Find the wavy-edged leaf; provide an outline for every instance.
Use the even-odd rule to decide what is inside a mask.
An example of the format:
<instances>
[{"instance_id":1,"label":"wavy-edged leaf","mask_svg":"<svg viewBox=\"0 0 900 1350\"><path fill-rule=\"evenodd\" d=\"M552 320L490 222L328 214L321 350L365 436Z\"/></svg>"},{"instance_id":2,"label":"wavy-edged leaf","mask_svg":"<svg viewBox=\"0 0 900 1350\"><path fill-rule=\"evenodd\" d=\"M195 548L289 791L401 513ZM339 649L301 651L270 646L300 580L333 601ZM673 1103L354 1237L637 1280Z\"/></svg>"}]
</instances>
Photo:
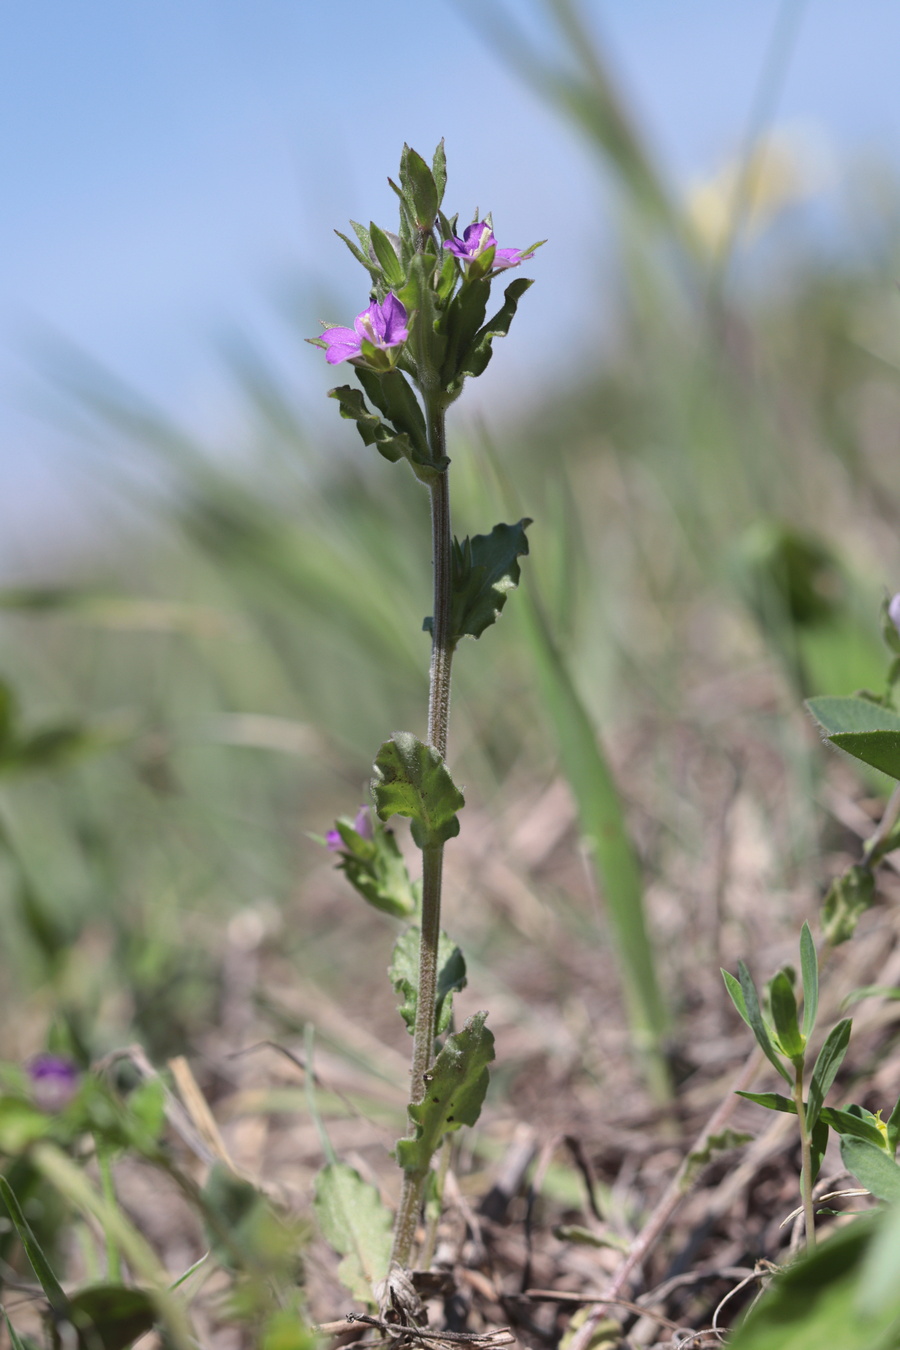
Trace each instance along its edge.
<instances>
[{"instance_id":1,"label":"wavy-edged leaf","mask_svg":"<svg viewBox=\"0 0 900 1350\"><path fill-rule=\"evenodd\" d=\"M477 535L462 542L454 539L452 561L452 590L451 641L454 646L464 636L477 638L491 625L495 623L506 602L508 592L518 586L521 573L517 559L528 554L529 546L525 531L532 521L525 517L515 525L497 524L489 535ZM430 634L433 630L433 618L427 617L422 628Z\"/></svg>"},{"instance_id":2,"label":"wavy-edged leaf","mask_svg":"<svg viewBox=\"0 0 900 1350\"><path fill-rule=\"evenodd\" d=\"M448 1037L426 1078L426 1091L423 1101L409 1106L409 1115L415 1127L415 1136L398 1141L397 1158L403 1169L421 1176L427 1171L432 1156L446 1133L477 1122L489 1082L488 1064L494 1059L494 1037L484 1024L488 1013L480 1012L469 1019L461 1031Z\"/></svg>"},{"instance_id":3,"label":"wavy-edged leaf","mask_svg":"<svg viewBox=\"0 0 900 1350\"><path fill-rule=\"evenodd\" d=\"M394 990L403 1001L398 1010L410 1033L414 1033L418 989L420 929L412 926L401 935L394 947L389 974ZM459 947L442 931L439 938L435 1017L435 1033L439 1035L449 1028L452 1012L452 995L465 987L467 980L465 959Z\"/></svg>"},{"instance_id":4,"label":"wavy-edged leaf","mask_svg":"<svg viewBox=\"0 0 900 1350\"><path fill-rule=\"evenodd\" d=\"M375 761L372 789L379 817L384 820L396 814L411 818L412 836L421 849L437 846L459 833L459 821L456 814L465 804L464 796L454 783L444 761L435 749L408 732L398 732L381 746Z\"/></svg>"},{"instance_id":5,"label":"wavy-edged leaf","mask_svg":"<svg viewBox=\"0 0 900 1350\"><path fill-rule=\"evenodd\" d=\"M380 454L392 463L405 458L410 464L416 476L426 483L433 481L436 471L428 459L405 432L400 432L369 409L360 390L347 386L339 386L329 391L329 396L338 400L341 416L354 422L365 445L374 445Z\"/></svg>"},{"instance_id":6,"label":"wavy-edged leaf","mask_svg":"<svg viewBox=\"0 0 900 1350\"><path fill-rule=\"evenodd\" d=\"M377 1304L376 1287L387 1277L391 1248L392 1216L382 1203L376 1188L363 1180L353 1168L343 1163L329 1163L316 1176L314 1207L320 1228L327 1241L343 1258L339 1268L340 1278L354 1297L368 1304Z\"/></svg>"},{"instance_id":7,"label":"wavy-edged leaf","mask_svg":"<svg viewBox=\"0 0 900 1350\"><path fill-rule=\"evenodd\" d=\"M517 311L519 300L533 283L533 279L518 278L507 287L504 293L505 299L499 310L476 333L467 354L460 363L460 376L477 376L483 373L490 361L492 354L492 343L495 337L506 336Z\"/></svg>"}]
</instances>

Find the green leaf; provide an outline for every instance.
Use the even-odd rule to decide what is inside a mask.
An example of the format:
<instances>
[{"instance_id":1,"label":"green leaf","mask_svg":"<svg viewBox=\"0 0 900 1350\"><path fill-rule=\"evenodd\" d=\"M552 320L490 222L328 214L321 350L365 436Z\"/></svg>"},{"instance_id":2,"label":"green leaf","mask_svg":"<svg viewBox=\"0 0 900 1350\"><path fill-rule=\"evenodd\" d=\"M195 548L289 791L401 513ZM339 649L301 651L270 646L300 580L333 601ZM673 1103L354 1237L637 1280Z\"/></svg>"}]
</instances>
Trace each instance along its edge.
<instances>
[{"instance_id":1,"label":"green leaf","mask_svg":"<svg viewBox=\"0 0 900 1350\"><path fill-rule=\"evenodd\" d=\"M435 150L432 163L432 176L436 187L439 207L443 199L446 185L447 171L444 138L442 138Z\"/></svg>"},{"instance_id":2,"label":"green leaf","mask_svg":"<svg viewBox=\"0 0 900 1350\"><path fill-rule=\"evenodd\" d=\"M804 999L802 1033L807 1041L814 1028L818 1009L818 965L815 944L808 923L804 922L801 931L800 946L802 982Z\"/></svg>"},{"instance_id":3,"label":"green leaf","mask_svg":"<svg viewBox=\"0 0 900 1350\"><path fill-rule=\"evenodd\" d=\"M449 392L455 394L462 388L467 363L478 333L483 325L490 293L490 282L487 278L473 279L467 278L457 293L451 300L438 323L438 331L447 339L440 375L442 387Z\"/></svg>"},{"instance_id":4,"label":"green leaf","mask_svg":"<svg viewBox=\"0 0 900 1350\"><path fill-rule=\"evenodd\" d=\"M398 1009L410 1033L414 1032L418 987L420 930L412 926L401 935L394 947L389 974L394 991L404 1000ZM461 949L442 931L439 936L435 1034L440 1035L449 1028L452 1012L452 995L465 987L467 978L465 961Z\"/></svg>"},{"instance_id":5,"label":"green leaf","mask_svg":"<svg viewBox=\"0 0 900 1350\"><path fill-rule=\"evenodd\" d=\"M868 1119L848 1110L843 1110L835 1108L823 1107L820 1112L819 1118L841 1136L845 1135L864 1140L883 1150L887 1142L874 1122L875 1117Z\"/></svg>"},{"instance_id":6,"label":"green leaf","mask_svg":"<svg viewBox=\"0 0 900 1350\"><path fill-rule=\"evenodd\" d=\"M250 1182L237 1175L227 1166L217 1163L211 1170L201 1195L208 1245L221 1265L230 1270L265 1271L271 1276L279 1266L286 1275L294 1272L296 1236L277 1214L267 1196Z\"/></svg>"},{"instance_id":7,"label":"green leaf","mask_svg":"<svg viewBox=\"0 0 900 1350\"><path fill-rule=\"evenodd\" d=\"M451 641L454 646L464 636L479 637L487 627L495 623L506 602L508 592L517 587L520 579L520 569L517 558L528 554L529 549L525 531L532 522L527 516L514 525L498 524L489 535L477 535L460 543L454 539L452 561L452 590ZM430 616L423 622L423 630L433 632L433 620Z\"/></svg>"},{"instance_id":8,"label":"green leaf","mask_svg":"<svg viewBox=\"0 0 900 1350\"><path fill-rule=\"evenodd\" d=\"M738 979L724 968L720 968L727 990L737 1011L748 1027L752 1029L742 988Z\"/></svg>"},{"instance_id":9,"label":"green leaf","mask_svg":"<svg viewBox=\"0 0 900 1350\"><path fill-rule=\"evenodd\" d=\"M381 271L372 261L368 254L364 252L345 235L341 231L335 230L335 234L343 241L356 259L368 272L373 282L377 283L381 282ZM368 248L368 240L363 248ZM354 222L354 228L363 229L363 227L356 227Z\"/></svg>"},{"instance_id":10,"label":"green leaf","mask_svg":"<svg viewBox=\"0 0 900 1350\"><path fill-rule=\"evenodd\" d=\"M742 960L739 964L739 980L745 1003L748 1023L751 1028L758 1043L770 1062L789 1085L793 1086L790 1072L777 1055L762 1016L755 984L745 964Z\"/></svg>"},{"instance_id":11,"label":"green leaf","mask_svg":"<svg viewBox=\"0 0 900 1350\"><path fill-rule=\"evenodd\" d=\"M887 1135L889 1148L892 1155L896 1152L898 1144L900 1141L900 1097L898 1100L887 1122Z\"/></svg>"},{"instance_id":12,"label":"green leaf","mask_svg":"<svg viewBox=\"0 0 900 1350\"><path fill-rule=\"evenodd\" d=\"M438 468L443 467L432 460L428 442L424 414L414 392L403 373L396 369L381 373L358 366L356 373L370 402L387 418L394 431L406 435L415 453L417 463Z\"/></svg>"},{"instance_id":13,"label":"green leaf","mask_svg":"<svg viewBox=\"0 0 900 1350\"><path fill-rule=\"evenodd\" d=\"M765 1093L755 1093L737 1089L736 1094L750 1101L769 1109L790 1114L797 1114L796 1103L780 1094L771 1092Z\"/></svg>"},{"instance_id":14,"label":"green leaf","mask_svg":"<svg viewBox=\"0 0 900 1350\"><path fill-rule=\"evenodd\" d=\"M873 905L875 894L875 880L872 870L865 865L853 864L845 873L832 881L823 903L822 916L823 932L827 941L834 946L839 945L852 937L862 913Z\"/></svg>"},{"instance_id":15,"label":"green leaf","mask_svg":"<svg viewBox=\"0 0 900 1350\"><path fill-rule=\"evenodd\" d=\"M20 1242L53 1311L58 1316L68 1318L70 1303L21 1209L15 1195L6 1178L0 1174L0 1199L5 1205Z\"/></svg>"},{"instance_id":16,"label":"green leaf","mask_svg":"<svg viewBox=\"0 0 900 1350\"><path fill-rule=\"evenodd\" d=\"M866 1140L850 1136L841 1136L840 1146L842 1158L847 1169L876 1197L889 1202L900 1201L900 1166L881 1148Z\"/></svg>"},{"instance_id":17,"label":"green leaf","mask_svg":"<svg viewBox=\"0 0 900 1350\"><path fill-rule=\"evenodd\" d=\"M384 279L391 291L404 285L405 277L402 265L389 236L373 222L370 225L370 241L384 275Z\"/></svg>"},{"instance_id":18,"label":"green leaf","mask_svg":"<svg viewBox=\"0 0 900 1350\"><path fill-rule=\"evenodd\" d=\"M397 1158L404 1170L419 1175L424 1174L444 1134L477 1121L489 1082L488 1064L494 1059L494 1037L484 1024L487 1014L480 1012L471 1017L460 1032L448 1037L426 1078L426 1093L422 1102L409 1106L409 1116L415 1127L415 1136L398 1141Z\"/></svg>"},{"instance_id":19,"label":"green leaf","mask_svg":"<svg viewBox=\"0 0 900 1350\"><path fill-rule=\"evenodd\" d=\"M0 1153L15 1157L24 1151L30 1143L48 1133L53 1124L52 1118L21 1098L13 1096L2 1096L0 1100Z\"/></svg>"},{"instance_id":20,"label":"green leaf","mask_svg":"<svg viewBox=\"0 0 900 1350\"><path fill-rule=\"evenodd\" d=\"M434 178L427 164L417 152L405 144L401 157L400 176L400 186L405 198L411 205L416 226L421 231L430 230L434 225L440 202L440 194Z\"/></svg>"},{"instance_id":21,"label":"green leaf","mask_svg":"<svg viewBox=\"0 0 900 1350\"><path fill-rule=\"evenodd\" d=\"M387 1277L392 1241L392 1216L382 1203L375 1187L364 1181L354 1169L343 1163L332 1163L325 1166L316 1176L314 1207L320 1228L325 1238L343 1258L339 1268L339 1277L354 1297L370 1305L378 1305L377 1286Z\"/></svg>"},{"instance_id":22,"label":"green leaf","mask_svg":"<svg viewBox=\"0 0 900 1350\"><path fill-rule=\"evenodd\" d=\"M863 698L826 696L807 700L807 706L824 731L827 739L834 745L855 757L896 779L900 779L900 714Z\"/></svg>"},{"instance_id":23,"label":"green leaf","mask_svg":"<svg viewBox=\"0 0 900 1350\"><path fill-rule=\"evenodd\" d=\"M784 971L779 971L769 983L769 995L772 1018L780 1046L783 1052L795 1065L802 1062L805 1044L800 1032L797 1008L792 982Z\"/></svg>"},{"instance_id":24,"label":"green leaf","mask_svg":"<svg viewBox=\"0 0 900 1350\"><path fill-rule=\"evenodd\" d=\"M20 1336L12 1325L4 1309L3 1314L6 1324L10 1342L11 1350L41 1350L41 1348L32 1338L25 1336Z\"/></svg>"},{"instance_id":25,"label":"green leaf","mask_svg":"<svg viewBox=\"0 0 900 1350\"><path fill-rule=\"evenodd\" d=\"M705 1140L702 1147L687 1154L682 1171L679 1176L679 1187L685 1191L691 1188L699 1171L720 1154L741 1147L752 1140L752 1134L727 1128L720 1133L709 1135Z\"/></svg>"},{"instance_id":26,"label":"green leaf","mask_svg":"<svg viewBox=\"0 0 900 1350\"><path fill-rule=\"evenodd\" d=\"M379 816L383 821L396 814L411 817L413 839L421 849L437 846L460 833L457 813L465 804L464 796L455 785L443 760L435 749L420 741L410 733L398 732L381 747L375 760L372 790Z\"/></svg>"},{"instance_id":27,"label":"green leaf","mask_svg":"<svg viewBox=\"0 0 900 1350\"><path fill-rule=\"evenodd\" d=\"M825 1096L833 1083L847 1050L852 1026L851 1019L844 1019L833 1028L827 1037L817 1058L810 1082L807 1115L808 1128L813 1128L819 1116Z\"/></svg>"},{"instance_id":28,"label":"green leaf","mask_svg":"<svg viewBox=\"0 0 900 1350\"><path fill-rule=\"evenodd\" d=\"M412 881L393 831L385 828L381 820L375 817L372 822L372 839L359 835L349 820L339 819L335 824L344 846L338 865L359 894L376 909L400 919L409 919L417 910L419 901L416 886Z\"/></svg>"},{"instance_id":29,"label":"green leaf","mask_svg":"<svg viewBox=\"0 0 900 1350\"><path fill-rule=\"evenodd\" d=\"M810 1131L810 1143L811 1177L813 1185L817 1180L828 1144L829 1134L829 1126L820 1116Z\"/></svg>"},{"instance_id":30,"label":"green leaf","mask_svg":"<svg viewBox=\"0 0 900 1350\"><path fill-rule=\"evenodd\" d=\"M512 282L506 289L504 303L491 319L477 332L467 353L460 364L460 376L478 376L485 370L492 356L492 343L494 338L506 336L517 311L518 303L522 296L533 283L533 279L519 278Z\"/></svg>"},{"instance_id":31,"label":"green leaf","mask_svg":"<svg viewBox=\"0 0 900 1350\"><path fill-rule=\"evenodd\" d=\"M900 1298L895 1297L890 1306L875 1312L858 1301L859 1278L878 1222L866 1216L859 1218L818 1244L815 1254L801 1258L779 1273L729 1340L729 1350L894 1350L897 1344L897 1319L900 1314Z\"/></svg>"},{"instance_id":32,"label":"green leaf","mask_svg":"<svg viewBox=\"0 0 900 1350\"><path fill-rule=\"evenodd\" d=\"M381 455L391 462L396 462L403 458L408 460L416 476L426 483L433 480L435 472L428 460L423 460L421 452L405 433L398 433L394 428L370 411L360 391L350 386L340 386L329 391L329 397L335 398L339 404L341 416L349 420L354 420L364 444L374 445Z\"/></svg>"},{"instance_id":33,"label":"green leaf","mask_svg":"<svg viewBox=\"0 0 900 1350\"><path fill-rule=\"evenodd\" d=\"M117 1284L90 1286L72 1296L67 1321L76 1329L80 1350L123 1350L151 1329L157 1321L158 1312L152 1298L145 1291ZM53 1343L57 1350L69 1344L63 1332L63 1327L55 1322L52 1327Z\"/></svg>"}]
</instances>

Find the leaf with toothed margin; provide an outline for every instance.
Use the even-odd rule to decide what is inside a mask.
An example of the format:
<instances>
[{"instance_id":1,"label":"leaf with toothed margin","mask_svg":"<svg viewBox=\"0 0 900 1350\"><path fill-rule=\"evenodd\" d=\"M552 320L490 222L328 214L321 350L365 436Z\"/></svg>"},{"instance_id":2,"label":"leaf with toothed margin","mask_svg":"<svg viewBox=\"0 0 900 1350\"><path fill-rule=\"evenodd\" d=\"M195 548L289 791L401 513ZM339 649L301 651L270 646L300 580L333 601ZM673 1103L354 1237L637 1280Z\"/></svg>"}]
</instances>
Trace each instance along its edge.
<instances>
[{"instance_id":1,"label":"leaf with toothed margin","mask_svg":"<svg viewBox=\"0 0 900 1350\"><path fill-rule=\"evenodd\" d=\"M479 1012L469 1019L459 1033L448 1037L426 1078L426 1092L422 1102L408 1106L409 1116L415 1127L415 1136L397 1142L397 1160L405 1171L420 1175L427 1171L430 1161L445 1134L463 1125L472 1126L477 1121L489 1082L488 1064L494 1059L494 1037L485 1025L487 1012Z\"/></svg>"},{"instance_id":2,"label":"leaf with toothed margin","mask_svg":"<svg viewBox=\"0 0 900 1350\"><path fill-rule=\"evenodd\" d=\"M384 821L396 814L410 817L413 838L420 849L438 846L459 833L459 822L456 812L466 804L463 794L454 784L444 761L434 748L423 743L410 733L398 732L381 746L375 761L372 790L379 817Z\"/></svg>"},{"instance_id":3,"label":"leaf with toothed margin","mask_svg":"<svg viewBox=\"0 0 900 1350\"><path fill-rule=\"evenodd\" d=\"M400 937L394 947L389 975L396 993L404 999L399 1010L410 1034L414 1033L419 977L419 955L420 929L411 926ZM452 994L465 987L467 981L465 960L459 947L442 931L439 938L435 1011L435 1031L439 1036L449 1028L452 1011Z\"/></svg>"},{"instance_id":4,"label":"leaf with toothed margin","mask_svg":"<svg viewBox=\"0 0 900 1350\"><path fill-rule=\"evenodd\" d=\"M489 535L477 535L460 543L454 538L452 560L451 644L455 645L464 636L477 638L497 620L510 590L517 588L520 578L520 569L517 559L528 554L529 548L525 531L532 522L527 516L514 525L497 524ZM430 616L423 622L423 630L433 632L433 620Z\"/></svg>"}]
</instances>

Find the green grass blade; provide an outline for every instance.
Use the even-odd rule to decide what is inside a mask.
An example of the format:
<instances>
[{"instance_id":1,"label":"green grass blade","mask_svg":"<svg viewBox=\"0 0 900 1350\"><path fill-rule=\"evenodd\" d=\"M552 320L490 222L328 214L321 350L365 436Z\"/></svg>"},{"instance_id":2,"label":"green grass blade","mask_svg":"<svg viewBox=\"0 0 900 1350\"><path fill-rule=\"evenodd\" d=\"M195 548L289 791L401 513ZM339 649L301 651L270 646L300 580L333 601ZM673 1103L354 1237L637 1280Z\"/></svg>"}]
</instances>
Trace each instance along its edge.
<instances>
[{"instance_id":1,"label":"green grass blade","mask_svg":"<svg viewBox=\"0 0 900 1350\"><path fill-rule=\"evenodd\" d=\"M568 668L552 637L547 619L532 592L525 592L522 605L528 639L542 701L555 731L562 766L576 800L581 828L591 850L600 887L605 897L614 938L620 959L624 992L632 1035L645 1060L648 1081L661 1098L669 1095L670 1087L661 1045L669 1024L646 926L641 873L635 851L628 833L618 792L595 730L576 689Z\"/></svg>"}]
</instances>

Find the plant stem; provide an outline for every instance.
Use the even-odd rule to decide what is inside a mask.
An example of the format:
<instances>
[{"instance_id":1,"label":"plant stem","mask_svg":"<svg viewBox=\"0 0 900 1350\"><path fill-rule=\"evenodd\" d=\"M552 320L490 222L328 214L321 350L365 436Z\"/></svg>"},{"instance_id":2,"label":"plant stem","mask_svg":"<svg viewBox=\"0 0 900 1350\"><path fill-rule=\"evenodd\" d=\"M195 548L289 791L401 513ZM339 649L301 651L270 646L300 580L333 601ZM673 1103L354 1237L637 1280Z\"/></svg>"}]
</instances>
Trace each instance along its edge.
<instances>
[{"instance_id":1,"label":"plant stem","mask_svg":"<svg viewBox=\"0 0 900 1350\"><path fill-rule=\"evenodd\" d=\"M812 1254L816 1248L813 1195L811 1144L810 1136L807 1126L806 1113L803 1097L803 1061L796 1066L794 1092L793 1094L796 1107L801 1140L801 1157L802 1161L801 1180L802 1199L805 1221L807 1252Z\"/></svg>"},{"instance_id":2,"label":"plant stem","mask_svg":"<svg viewBox=\"0 0 900 1350\"><path fill-rule=\"evenodd\" d=\"M452 544L449 489L446 469L437 474L430 486L431 502L433 571L433 616L427 740L443 758L446 754L453 649L451 627L452 587ZM425 1078L434 1054L436 996L443 851L442 844L423 849L422 900L417 999L413 1041L410 1104L417 1104L425 1097ZM427 1172L405 1173L395 1225L391 1262L407 1268L409 1264ZM425 392L424 398L431 456L440 463L445 457L444 402L439 392Z\"/></svg>"}]
</instances>

